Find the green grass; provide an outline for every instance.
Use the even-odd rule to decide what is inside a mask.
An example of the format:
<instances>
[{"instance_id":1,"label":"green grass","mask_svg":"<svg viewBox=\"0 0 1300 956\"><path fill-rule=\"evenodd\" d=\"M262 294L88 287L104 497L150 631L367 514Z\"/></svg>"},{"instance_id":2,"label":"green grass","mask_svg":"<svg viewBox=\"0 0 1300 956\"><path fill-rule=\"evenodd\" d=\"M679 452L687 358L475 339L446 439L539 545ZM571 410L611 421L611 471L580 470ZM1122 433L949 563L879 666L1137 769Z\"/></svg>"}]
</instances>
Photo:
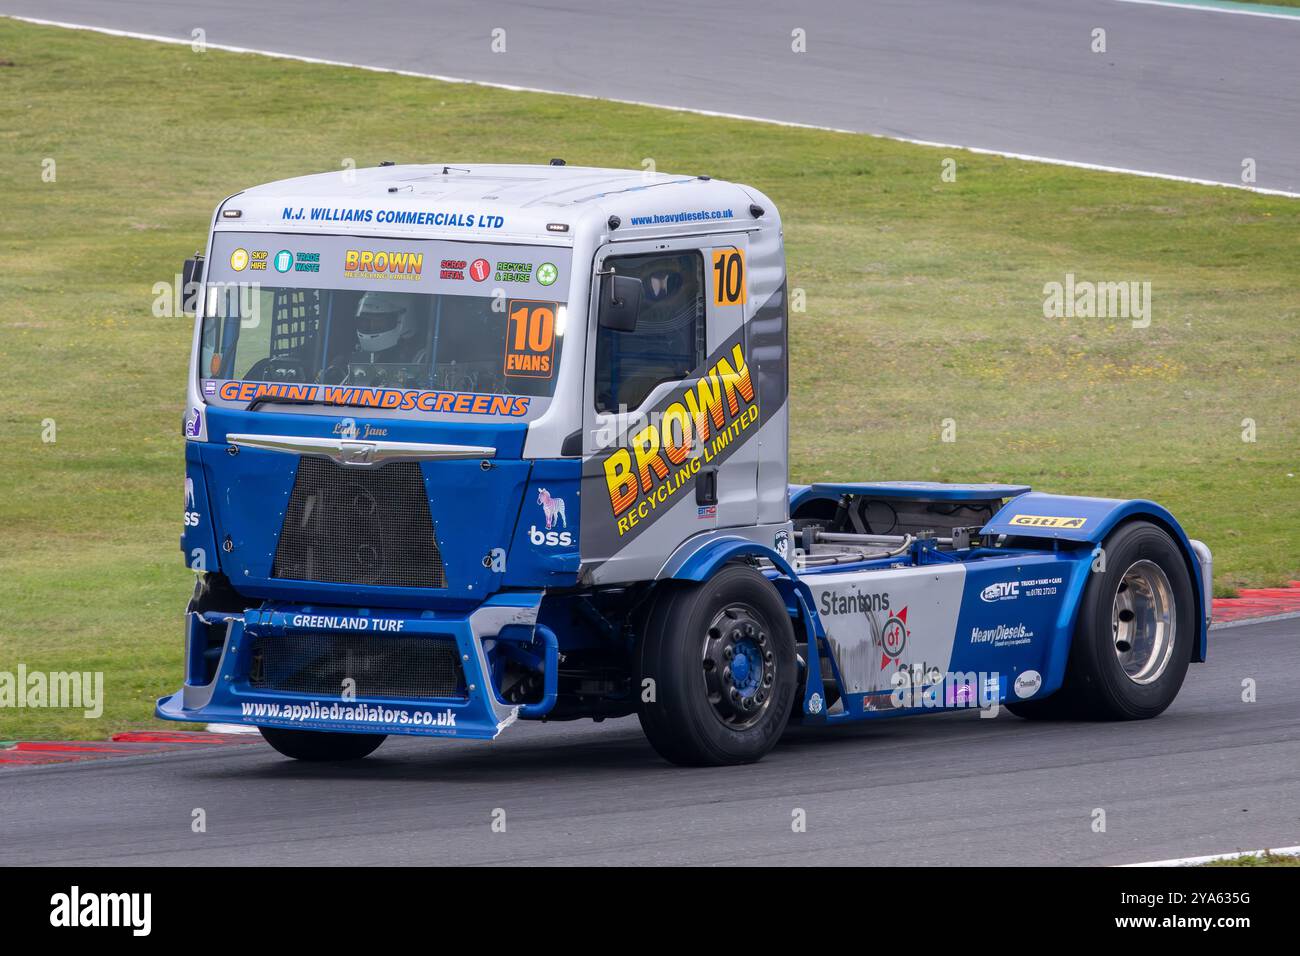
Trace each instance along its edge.
<instances>
[{"instance_id":1,"label":"green grass","mask_svg":"<svg viewBox=\"0 0 1300 956\"><path fill-rule=\"evenodd\" d=\"M1300 856L1292 855L1277 855L1266 851L1261 854L1251 854L1228 859L1212 861L1201 865L1207 867L1300 867Z\"/></svg>"},{"instance_id":2,"label":"green grass","mask_svg":"<svg viewBox=\"0 0 1300 956\"><path fill-rule=\"evenodd\" d=\"M792 317L794 479L1018 480L1051 491L1157 498L1215 550L1220 588L1278 583L1296 574L1300 547L1300 384L1300 201L918 147L881 139L779 127L556 96L519 93L136 41L1 21L0 126L0 668L106 670L106 716L92 726L66 711L0 711L0 737L99 736L150 720L152 701L181 680L182 607L192 582L176 548L182 509L182 415L190 323L151 315L154 282L166 281L204 240L214 205L240 188L284 177L380 161L544 161L559 154L576 163L636 168L649 156L661 171L701 173L753 184L770 195L784 214L792 287L803 290L808 308ZM1071 271L1081 279L1152 281L1155 311L1150 329L1133 329L1127 321L1043 319L1043 286ZM1258 442L1241 441L1243 418L1257 421ZM939 440L944 418L956 419L957 442ZM941 181L941 162L957 159L957 181ZM57 443L40 440L46 418L57 421ZM57 162L57 182L42 182L44 159Z\"/></svg>"},{"instance_id":3,"label":"green grass","mask_svg":"<svg viewBox=\"0 0 1300 956\"><path fill-rule=\"evenodd\" d=\"M1280 7L1300 8L1300 0L1235 0L1235 2L1244 5L1256 5Z\"/></svg>"}]
</instances>

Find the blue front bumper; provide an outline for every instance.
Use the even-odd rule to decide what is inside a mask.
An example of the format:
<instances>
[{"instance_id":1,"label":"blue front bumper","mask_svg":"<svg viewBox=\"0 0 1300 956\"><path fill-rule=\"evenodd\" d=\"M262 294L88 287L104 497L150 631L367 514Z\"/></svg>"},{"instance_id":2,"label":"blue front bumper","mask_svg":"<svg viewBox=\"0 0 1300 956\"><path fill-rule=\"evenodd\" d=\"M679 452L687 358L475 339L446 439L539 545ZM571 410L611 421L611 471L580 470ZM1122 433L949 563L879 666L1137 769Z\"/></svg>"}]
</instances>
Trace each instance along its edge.
<instances>
[{"instance_id":1,"label":"blue front bumper","mask_svg":"<svg viewBox=\"0 0 1300 956\"><path fill-rule=\"evenodd\" d=\"M497 642L531 638L535 630L541 592L500 593L470 612L407 611L287 606L248 610L241 614L188 614L187 619L187 679L181 690L157 701L156 716L166 720L244 724L321 731L491 739L523 713L539 714L537 705L511 705L498 699L489 654ZM305 634L358 634L378 643L399 632L401 637L455 642L463 675L457 695L440 698L344 697L342 687L337 694L310 695L256 687L250 678L255 641ZM204 662L211 626L226 628L215 675L207 684ZM553 698L553 676L547 686Z\"/></svg>"}]
</instances>

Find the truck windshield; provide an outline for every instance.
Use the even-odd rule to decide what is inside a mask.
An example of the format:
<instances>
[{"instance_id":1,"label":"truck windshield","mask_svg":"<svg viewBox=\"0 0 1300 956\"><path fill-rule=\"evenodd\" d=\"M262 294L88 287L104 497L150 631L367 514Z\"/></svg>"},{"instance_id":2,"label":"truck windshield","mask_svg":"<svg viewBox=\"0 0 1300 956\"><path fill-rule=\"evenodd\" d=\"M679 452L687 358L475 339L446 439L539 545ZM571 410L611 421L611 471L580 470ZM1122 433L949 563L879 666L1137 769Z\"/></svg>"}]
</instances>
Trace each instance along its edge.
<instances>
[{"instance_id":1,"label":"truck windshield","mask_svg":"<svg viewBox=\"0 0 1300 956\"><path fill-rule=\"evenodd\" d=\"M275 248L284 237L238 236L216 241L205 303L198 370L208 399L244 405L261 395L427 412L521 414L522 405L458 399L459 395L549 397L553 391L564 323L564 303L551 292L559 277L560 250L531 250L531 257L500 249L460 251L450 242L386 242L324 237L313 241L297 235L293 244L308 251ZM404 403L382 392L446 393ZM320 387L286 389L284 385Z\"/></svg>"}]
</instances>

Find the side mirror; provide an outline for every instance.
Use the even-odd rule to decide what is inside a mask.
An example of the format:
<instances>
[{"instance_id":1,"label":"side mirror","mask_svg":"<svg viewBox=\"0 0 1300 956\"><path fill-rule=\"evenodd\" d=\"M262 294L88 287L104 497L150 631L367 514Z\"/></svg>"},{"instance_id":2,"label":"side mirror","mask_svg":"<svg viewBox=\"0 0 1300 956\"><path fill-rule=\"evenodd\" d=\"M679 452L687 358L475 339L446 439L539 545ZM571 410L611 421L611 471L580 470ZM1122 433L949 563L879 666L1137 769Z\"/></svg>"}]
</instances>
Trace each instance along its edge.
<instances>
[{"instance_id":1,"label":"side mirror","mask_svg":"<svg viewBox=\"0 0 1300 956\"><path fill-rule=\"evenodd\" d=\"M194 317L197 313L197 297L204 274L204 257L197 253L194 257L186 259L182 268L181 305L183 314Z\"/></svg>"},{"instance_id":2,"label":"side mirror","mask_svg":"<svg viewBox=\"0 0 1300 956\"><path fill-rule=\"evenodd\" d=\"M598 319L599 326L613 331L630 332L635 331L643 292L641 281L635 277L618 275L611 273L605 274Z\"/></svg>"}]
</instances>

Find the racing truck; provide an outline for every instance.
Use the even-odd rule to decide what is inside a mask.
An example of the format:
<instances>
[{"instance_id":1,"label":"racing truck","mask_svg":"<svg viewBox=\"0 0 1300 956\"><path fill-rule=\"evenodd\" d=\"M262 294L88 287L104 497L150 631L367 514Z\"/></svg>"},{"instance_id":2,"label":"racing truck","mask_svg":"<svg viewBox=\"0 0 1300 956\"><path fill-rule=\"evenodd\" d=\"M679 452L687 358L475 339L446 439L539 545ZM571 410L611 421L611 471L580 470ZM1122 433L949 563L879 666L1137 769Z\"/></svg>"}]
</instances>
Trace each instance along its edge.
<instances>
[{"instance_id":1,"label":"racing truck","mask_svg":"<svg viewBox=\"0 0 1300 956\"><path fill-rule=\"evenodd\" d=\"M239 192L217 206L205 251L184 263L195 322L184 426L186 472L182 552L198 580L185 617L184 685L156 704L163 720L253 725L279 753L303 760L361 759L392 735L494 739L517 721L637 716L651 746L680 765L733 765L760 760L791 724L822 725L971 708L1029 719L1133 720L1158 716L1174 700L1190 663L1206 660L1212 555L1155 502L1057 495L1016 484L884 480L789 484L789 372L787 276L780 214L758 189L706 177L577 167L555 160L546 165L396 164L288 179Z\"/></svg>"}]
</instances>

